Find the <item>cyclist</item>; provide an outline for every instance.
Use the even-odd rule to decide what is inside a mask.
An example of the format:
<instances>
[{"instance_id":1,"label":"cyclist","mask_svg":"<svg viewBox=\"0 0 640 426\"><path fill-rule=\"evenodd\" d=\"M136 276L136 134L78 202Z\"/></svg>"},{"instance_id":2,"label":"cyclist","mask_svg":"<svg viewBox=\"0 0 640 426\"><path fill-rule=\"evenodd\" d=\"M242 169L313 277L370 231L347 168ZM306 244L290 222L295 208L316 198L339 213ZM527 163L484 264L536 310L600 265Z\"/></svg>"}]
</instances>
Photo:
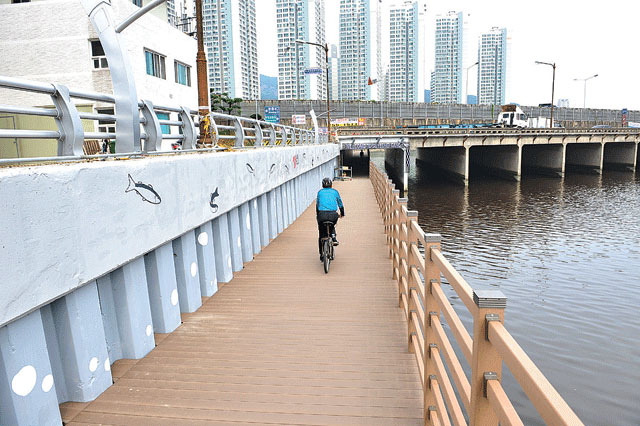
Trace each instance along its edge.
<instances>
[{"instance_id":1,"label":"cyclist","mask_svg":"<svg viewBox=\"0 0 640 426\"><path fill-rule=\"evenodd\" d=\"M319 234L318 244L320 256L320 260L322 260L322 238L326 236L326 228L322 222L332 222L330 229L330 235L335 245L339 245L335 232L335 225L339 217L337 211L340 210L340 217L344 217L344 207L338 191L332 188L332 180L326 177L322 181L322 188L317 195L316 205L317 219Z\"/></svg>"}]
</instances>

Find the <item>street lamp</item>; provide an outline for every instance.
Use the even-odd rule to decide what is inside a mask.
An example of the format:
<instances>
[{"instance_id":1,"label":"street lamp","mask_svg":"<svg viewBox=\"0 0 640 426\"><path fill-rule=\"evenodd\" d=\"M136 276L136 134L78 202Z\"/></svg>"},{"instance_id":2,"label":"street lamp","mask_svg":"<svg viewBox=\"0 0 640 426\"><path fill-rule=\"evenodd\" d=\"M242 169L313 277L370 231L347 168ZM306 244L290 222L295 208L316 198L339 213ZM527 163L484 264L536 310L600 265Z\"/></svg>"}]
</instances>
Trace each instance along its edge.
<instances>
[{"instance_id":1,"label":"street lamp","mask_svg":"<svg viewBox=\"0 0 640 426\"><path fill-rule=\"evenodd\" d=\"M583 81L584 83L583 106L583 108L586 108L586 82L591 79L599 76L596 74L589 77L582 79L572 79L575 81Z\"/></svg>"},{"instance_id":2,"label":"street lamp","mask_svg":"<svg viewBox=\"0 0 640 426\"><path fill-rule=\"evenodd\" d=\"M553 121L554 99L554 95L555 77L556 65L555 63L551 63L539 61L535 61L536 64L547 65L552 67L553 69L552 90L551 109L550 128L553 128Z\"/></svg>"},{"instance_id":3,"label":"street lamp","mask_svg":"<svg viewBox=\"0 0 640 426\"><path fill-rule=\"evenodd\" d=\"M327 123L328 137L331 138L331 132L330 109L330 98L329 75L329 59L328 54L329 48L327 43L323 44L302 40L295 40L296 43L313 45L321 48L325 50L326 68L326 86L327 94L326 92L327 100Z\"/></svg>"},{"instance_id":4,"label":"street lamp","mask_svg":"<svg viewBox=\"0 0 640 426\"><path fill-rule=\"evenodd\" d=\"M465 90L466 102L468 105L468 74L470 69L475 66L479 64L479 63L477 60L475 63L466 68L466 79Z\"/></svg>"}]
</instances>

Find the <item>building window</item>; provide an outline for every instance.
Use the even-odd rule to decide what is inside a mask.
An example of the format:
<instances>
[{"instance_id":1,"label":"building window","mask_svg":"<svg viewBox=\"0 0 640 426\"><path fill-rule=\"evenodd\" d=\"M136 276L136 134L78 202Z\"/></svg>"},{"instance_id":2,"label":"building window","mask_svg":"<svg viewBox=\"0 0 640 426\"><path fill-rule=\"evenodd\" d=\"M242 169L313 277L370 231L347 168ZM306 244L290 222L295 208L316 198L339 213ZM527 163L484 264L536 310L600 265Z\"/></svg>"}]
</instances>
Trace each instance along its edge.
<instances>
[{"instance_id":1,"label":"building window","mask_svg":"<svg viewBox=\"0 0 640 426\"><path fill-rule=\"evenodd\" d=\"M90 40L91 48L91 53L93 64L93 69L103 69L108 68L108 64L106 56L102 46L99 40Z\"/></svg>"},{"instance_id":2,"label":"building window","mask_svg":"<svg viewBox=\"0 0 640 426\"><path fill-rule=\"evenodd\" d=\"M26 3L31 1L29 0L12 0L11 2L12 4L21 3Z\"/></svg>"},{"instance_id":3,"label":"building window","mask_svg":"<svg viewBox=\"0 0 640 426\"><path fill-rule=\"evenodd\" d=\"M164 134L170 134L171 132L170 125L161 125L161 133ZM169 118L170 118L168 113L163 113L157 112L159 113L156 113L158 119L161 120L169 120Z\"/></svg>"},{"instance_id":4,"label":"building window","mask_svg":"<svg viewBox=\"0 0 640 426\"><path fill-rule=\"evenodd\" d=\"M165 57L159 54L145 49L146 71L148 75L154 76L159 78L166 79L165 62Z\"/></svg>"},{"instance_id":5,"label":"building window","mask_svg":"<svg viewBox=\"0 0 640 426\"><path fill-rule=\"evenodd\" d=\"M111 121L98 120L98 132L109 133L115 133L115 123ZM99 114L114 115L114 108L104 108L95 110Z\"/></svg>"},{"instance_id":6,"label":"building window","mask_svg":"<svg viewBox=\"0 0 640 426\"><path fill-rule=\"evenodd\" d=\"M137 6L140 7L142 7L143 3L142 5L142 0L132 0L132 3Z\"/></svg>"},{"instance_id":7,"label":"building window","mask_svg":"<svg viewBox=\"0 0 640 426\"><path fill-rule=\"evenodd\" d=\"M175 82L187 86L191 86L190 69L191 67L178 61L174 61Z\"/></svg>"}]
</instances>

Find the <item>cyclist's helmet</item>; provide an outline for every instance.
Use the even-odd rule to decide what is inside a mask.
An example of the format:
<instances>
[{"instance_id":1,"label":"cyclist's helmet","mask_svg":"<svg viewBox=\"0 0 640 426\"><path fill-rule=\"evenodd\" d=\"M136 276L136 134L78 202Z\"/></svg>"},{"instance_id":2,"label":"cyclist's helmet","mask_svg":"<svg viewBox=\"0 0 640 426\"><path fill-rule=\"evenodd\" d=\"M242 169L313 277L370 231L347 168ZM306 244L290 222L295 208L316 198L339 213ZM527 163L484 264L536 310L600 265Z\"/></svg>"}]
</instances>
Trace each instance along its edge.
<instances>
[{"instance_id":1,"label":"cyclist's helmet","mask_svg":"<svg viewBox=\"0 0 640 426\"><path fill-rule=\"evenodd\" d=\"M332 186L332 180L326 177L322 180L322 187L325 188L331 188Z\"/></svg>"}]
</instances>

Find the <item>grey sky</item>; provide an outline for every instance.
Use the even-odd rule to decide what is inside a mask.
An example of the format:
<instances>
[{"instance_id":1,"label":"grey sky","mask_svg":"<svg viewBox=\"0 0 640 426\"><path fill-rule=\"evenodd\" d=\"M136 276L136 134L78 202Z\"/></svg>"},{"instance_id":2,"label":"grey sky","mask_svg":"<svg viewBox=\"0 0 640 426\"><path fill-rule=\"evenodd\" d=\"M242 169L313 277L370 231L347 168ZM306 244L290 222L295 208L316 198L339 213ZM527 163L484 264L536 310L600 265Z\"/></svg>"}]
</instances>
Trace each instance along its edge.
<instances>
[{"instance_id":1,"label":"grey sky","mask_svg":"<svg viewBox=\"0 0 640 426\"><path fill-rule=\"evenodd\" d=\"M436 15L451 10L464 12L466 22L464 68L476 62L478 35L494 26L506 27L509 37L507 90L506 101L529 105L551 102L552 67L533 64L536 60L557 63L555 99L568 98L572 107L583 107L583 83L572 79L600 75L587 83L586 107L621 109L640 109L640 87L635 80L640 64L640 56L636 47L640 14L640 2L631 0L603 2L599 1L589 2L573 0L539 0L535 2L451 0L434 0L428 2L424 29L426 42L422 47L426 55L426 76L433 69L434 20ZM258 20L259 56L260 73L277 76L277 57L275 15L275 0L256 0ZM339 0L325 0L328 42L337 44ZM476 67L469 74L469 94L476 94L475 82ZM383 0L384 6L395 2Z\"/></svg>"}]
</instances>

